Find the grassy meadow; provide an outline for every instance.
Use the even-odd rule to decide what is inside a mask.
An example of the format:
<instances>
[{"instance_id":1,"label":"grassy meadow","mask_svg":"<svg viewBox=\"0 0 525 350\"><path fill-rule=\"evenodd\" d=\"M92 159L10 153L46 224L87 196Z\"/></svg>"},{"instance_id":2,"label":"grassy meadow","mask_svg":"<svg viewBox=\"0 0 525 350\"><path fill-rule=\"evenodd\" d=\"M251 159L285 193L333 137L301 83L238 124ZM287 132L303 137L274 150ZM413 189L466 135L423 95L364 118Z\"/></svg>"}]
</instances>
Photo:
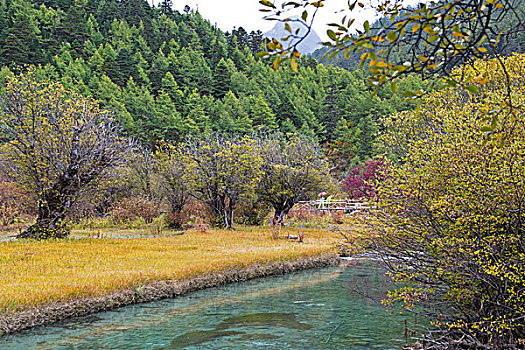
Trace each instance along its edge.
<instances>
[{"instance_id":1,"label":"grassy meadow","mask_svg":"<svg viewBox=\"0 0 525 350\"><path fill-rule=\"evenodd\" d=\"M304 244L285 238L287 234L297 234L297 229L283 227L278 240L271 239L271 230L266 227L239 227L235 231L217 230L200 231L192 230L181 234L164 230L160 235L153 236L148 230L119 230L106 228L94 230L74 230L70 239L58 241L5 241L0 243L0 312L11 312L59 301L66 301L89 296L102 296L125 288L141 286L155 281L184 279L200 274L273 261L286 261L308 256L314 256L333 249L339 238L332 232L310 228L303 229L305 236ZM1 233L0 237L5 238L8 233Z\"/></svg>"}]
</instances>

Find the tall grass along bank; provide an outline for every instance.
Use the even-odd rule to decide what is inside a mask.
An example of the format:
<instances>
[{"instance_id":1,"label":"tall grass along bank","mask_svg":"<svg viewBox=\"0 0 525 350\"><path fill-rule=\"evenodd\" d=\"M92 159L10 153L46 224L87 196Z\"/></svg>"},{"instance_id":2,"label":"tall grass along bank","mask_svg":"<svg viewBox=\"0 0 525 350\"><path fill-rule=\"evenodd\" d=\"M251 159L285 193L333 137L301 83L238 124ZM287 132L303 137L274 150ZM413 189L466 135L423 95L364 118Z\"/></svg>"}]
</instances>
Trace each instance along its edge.
<instances>
[{"instance_id":1,"label":"tall grass along bank","mask_svg":"<svg viewBox=\"0 0 525 350\"><path fill-rule=\"evenodd\" d=\"M5 242L0 244L1 259L0 272L0 334L5 334L74 317L131 304L178 296L194 290L275 274L281 274L301 269L331 265L338 261L332 249L336 240L330 233L317 230L306 230L306 239L304 244L285 239L271 240L269 232L256 230L252 231L210 231L205 233L192 231L180 236L157 238L115 239L81 239L62 241L34 242Z\"/></svg>"}]
</instances>

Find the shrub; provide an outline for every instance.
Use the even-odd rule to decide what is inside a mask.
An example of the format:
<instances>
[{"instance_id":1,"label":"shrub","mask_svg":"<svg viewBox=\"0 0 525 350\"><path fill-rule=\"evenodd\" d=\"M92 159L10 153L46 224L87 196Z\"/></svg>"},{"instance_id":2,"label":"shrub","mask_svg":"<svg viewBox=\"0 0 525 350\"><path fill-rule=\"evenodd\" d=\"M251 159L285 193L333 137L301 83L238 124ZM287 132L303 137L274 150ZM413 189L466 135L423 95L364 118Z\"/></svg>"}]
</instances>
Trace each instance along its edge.
<instances>
[{"instance_id":1,"label":"shrub","mask_svg":"<svg viewBox=\"0 0 525 350\"><path fill-rule=\"evenodd\" d=\"M294 224L299 224L307 226L319 224L325 222L327 217L329 217L326 211L321 211L313 209L309 209L308 207L304 206L296 206L290 210L285 221L286 222L290 222Z\"/></svg>"},{"instance_id":2,"label":"shrub","mask_svg":"<svg viewBox=\"0 0 525 350\"><path fill-rule=\"evenodd\" d=\"M6 226L14 224L17 219L26 211L31 204L31 198L20 189L15 183L7 181L0 181L0 226Z\"/></svg>"},{"instance_id":3,"label":"shrub","mask_svg":"<svg viewBox=\"0 0 525 350\"><path fill-rule=\"evenodd\" d=\"M152 223L154 219L161 215L162 208L162 204L158 201L139 196L137 197L131 197L125 198L117 202L110 213L111 220L116 224L128 224L138 219L143 219L146 224Z\"/></svg>"},{"instance_id":4,"label":"shrub","mask_svg":"<svg viewBox=\"0 0 525 350\"><path fill-rule=\"evenodd\" d=\"M506 349L522 347L525 339L525 199L525 115L519 108L525 104L525 54L503 59L511 78L509 83L497 59L476 62L471 66L463 67L459 73L477 77L480 94L458 89L451 89L432 93L426 100L420 111L401 113L387 123L389 131L384 141L403 155L403 162L391 169L389 177L382 182L377 191L378 210L374 212L376 220L367 228L375 233L374 244L386 257L395 278L407 286L391 294L391 302L399 301L411 308L415 304L430 304L429 315L433 316L437 328L427 340L428 347L470 349L479 348ZM512 101L506 100L508 89L512 90Z\"/></svg>"},{"instance_id":5,"label":"shrub","mask_svg":"<svg viewBox=\"0 0 525 350\"><path fill-rule=\"evenodd\" d=\"M345 220L345 215L344 211L340 210L336 210L338 211L332 211L331 214L331 218L333 223L336 224L343 224Z\"/></svg>"},{"instance_id":6,"label":"shrub","mask_svg":"<svg viewBox=\"0 0 525 350\"><path fill-rule=\"evenodd\" d=\"M166 223L168 227L173 228L179 229L180 228L184 229L198 227L202 225L213 223L213 217L210 213L209 209L202 203L194 200L190 200L182 209L180 212L171 212L166 213Z\"/></svg>"},{"instance_id":7,"label":"shrub","mask_svg":"<svg viewBox=\"0 0 525 350\"><path fill-rule=\"evenodd\" d=\"M237 205L235 217L238 224L251 225L259 226L264 224L267 217L270 211L270 208L268 204L261 202L258 201L250 203L243 203L238 206Z\"/></svg>"},{"instance_id":8,"label":"shrub","mask_svg":"<svg viewBox=\"0 0 525 350\"><path fill-rule=\"evenodd\" d=\"M348 194L351 199L359 199L363 198L368 199L375 196L375 189L378 181L383 179L386 166L386 162L381 159L371 159L362 165L358 165L351 169L343 182L345 192Z\"/></svg>"}]
</instances>

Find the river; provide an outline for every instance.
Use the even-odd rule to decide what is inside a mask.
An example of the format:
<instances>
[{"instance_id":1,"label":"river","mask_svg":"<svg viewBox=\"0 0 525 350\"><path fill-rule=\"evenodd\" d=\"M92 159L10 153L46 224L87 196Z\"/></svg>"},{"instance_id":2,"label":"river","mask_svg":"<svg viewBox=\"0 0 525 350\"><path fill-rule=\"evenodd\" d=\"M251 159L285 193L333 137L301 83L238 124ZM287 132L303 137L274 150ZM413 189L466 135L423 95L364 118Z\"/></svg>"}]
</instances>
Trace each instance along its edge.
<instances>
[{"instance_id":1,"label":"river","mask_svg":"<svg viewBox=\"0 0 525 350\"><path fill-rule=\"evenodd\" d=\"M353 261L348 266L304 271L282 276L275 276L194 292L183 297L127 307L73 320L52 326L39 328L0 338L0 349L117 349L121 350L142 349L339 349L400 349L405 343L404 332L406 319L412 321L413 316L384 308L378 301L385 297L387 289L392 286L386 280L383 269L374 262L366 261Z\"/></svg>"}]
</instances>

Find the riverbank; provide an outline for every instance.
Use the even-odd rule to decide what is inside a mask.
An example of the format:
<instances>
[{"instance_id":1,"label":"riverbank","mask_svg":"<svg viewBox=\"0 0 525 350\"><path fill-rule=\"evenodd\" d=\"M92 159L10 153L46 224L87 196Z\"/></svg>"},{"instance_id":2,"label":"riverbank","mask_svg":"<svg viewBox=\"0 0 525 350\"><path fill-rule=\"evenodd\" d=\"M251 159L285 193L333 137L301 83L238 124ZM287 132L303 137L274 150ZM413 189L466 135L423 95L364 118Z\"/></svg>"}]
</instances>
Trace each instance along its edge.
<instances>
[{"instance_id":1,"label":"riverbank","mask_svg":"<svg viewBox=\"0 0 525 350\"><path fill-rule=\"evenodd\" d=\"M157 238L119 239L82 239L48 242L5 242L0 244L0 252L3 262L0 266L0 304L3 311L0 315L0 334L6 334L38 326L47 325L73 317L82 316L127 305L174 297L197 290L250 279L300 270L337 264L338 259L332 248L336 239L330 232L315 230L306 230L306 240L304 244L282 238L277 240L270 239L270 233L260 229L237 231L210 231L205 233L192 231L180 236Z\"/></svg>"}]
</instances>

